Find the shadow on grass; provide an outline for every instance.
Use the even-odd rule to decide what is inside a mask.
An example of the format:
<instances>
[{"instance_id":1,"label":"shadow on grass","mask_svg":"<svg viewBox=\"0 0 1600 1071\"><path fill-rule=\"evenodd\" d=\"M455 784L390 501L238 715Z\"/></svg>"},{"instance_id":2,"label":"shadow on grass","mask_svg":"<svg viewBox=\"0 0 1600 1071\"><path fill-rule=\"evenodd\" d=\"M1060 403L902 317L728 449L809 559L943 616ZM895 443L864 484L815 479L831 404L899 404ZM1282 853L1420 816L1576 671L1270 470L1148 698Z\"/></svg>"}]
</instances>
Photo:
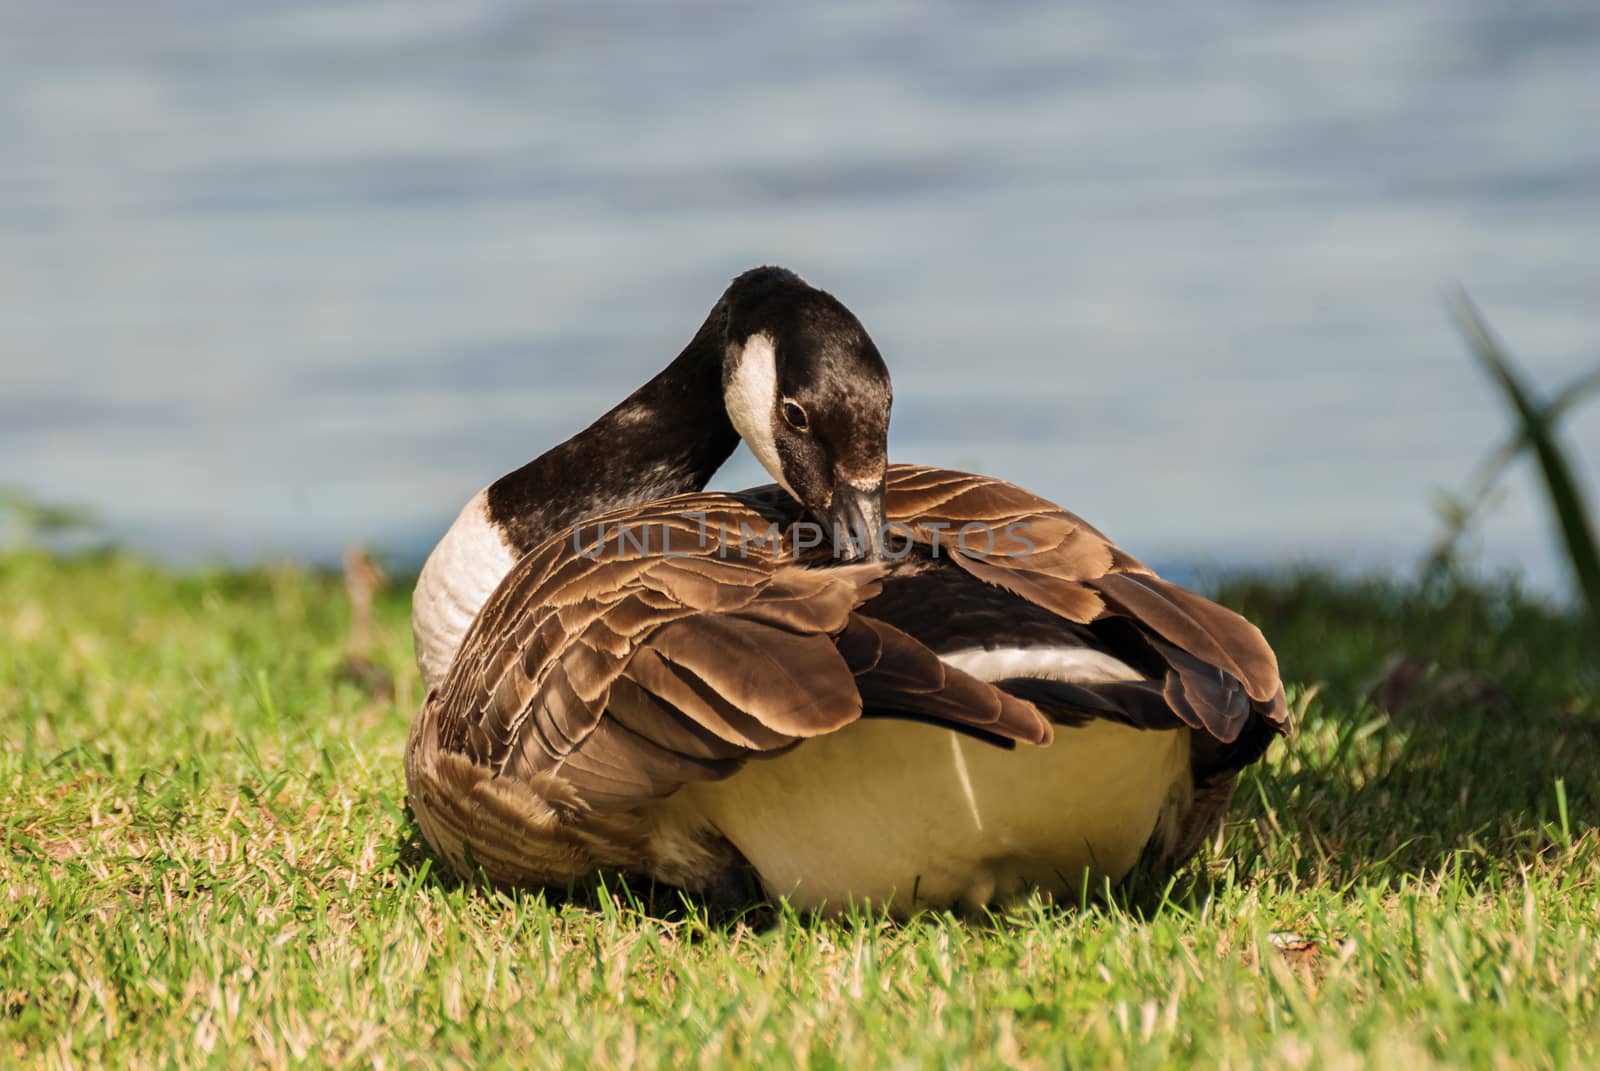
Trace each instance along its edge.
<instances>
[{"instance_id":1,"label":"shadow on grass","mask_svg":"<svg viewBox=\"0 0 1600 1071\"><path fill-rule=\"evenodd\" d=\"M1514 587L1485 588L1454 581L1430 591L1304 575L1279 581L1244 581L1225 587L1219 596L1259 624L1278 652L1285 680L1319 686L1298 738L1288 745L1287 760L1246 778L1233 817L1267 827L1256 839L1263 854L1307 880L1344 883L1454 870L1485 875L1514 868L1600 824L1600 659L1581 619L1523 597Z\"/></svg>"},{"instance_id":2,"label":"shadow on grass","mask_svg":"<svg viewBox=\"0 0 1600 1071\"><path fill-rule=\"evenodd\" d=\"M492 882L480 872L471 879L458 876L432 853L409 811L396 839L393 869L404 880L448 895L467 889L475 894L517 901L532 900L558 909L567 907L604 914L621 910L669 923L690 923L715 931L742 929L765 930L774 927L781 915L782 907L764 899L752 871L746 875L748 887L746 895L705 896L638 876L609 871L563 886L506 887Z\"/></svg>"}]
</instances>

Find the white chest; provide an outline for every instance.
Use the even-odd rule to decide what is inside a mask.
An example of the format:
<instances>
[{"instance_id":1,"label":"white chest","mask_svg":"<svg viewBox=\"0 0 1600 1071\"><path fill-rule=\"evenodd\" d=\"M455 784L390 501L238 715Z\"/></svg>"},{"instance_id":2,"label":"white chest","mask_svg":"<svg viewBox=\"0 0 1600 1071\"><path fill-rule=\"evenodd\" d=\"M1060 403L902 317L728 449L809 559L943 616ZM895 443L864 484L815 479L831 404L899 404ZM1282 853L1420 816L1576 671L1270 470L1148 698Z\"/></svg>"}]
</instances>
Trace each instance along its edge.
<instances>
[{"instance_id":1,"label":"white chest","mask_svg":"<svg viewBox=\"0 0 1600 1071\"><path fill-rule=\"evenodd\" d=\"M469 501L427 559L414 590L412 612L415 655L425 688L431 689L443 680L468 628L487 599L516 562L514 554L499 530L489 522L485 492L480 492Z\"/></svg>"}]
</instances>

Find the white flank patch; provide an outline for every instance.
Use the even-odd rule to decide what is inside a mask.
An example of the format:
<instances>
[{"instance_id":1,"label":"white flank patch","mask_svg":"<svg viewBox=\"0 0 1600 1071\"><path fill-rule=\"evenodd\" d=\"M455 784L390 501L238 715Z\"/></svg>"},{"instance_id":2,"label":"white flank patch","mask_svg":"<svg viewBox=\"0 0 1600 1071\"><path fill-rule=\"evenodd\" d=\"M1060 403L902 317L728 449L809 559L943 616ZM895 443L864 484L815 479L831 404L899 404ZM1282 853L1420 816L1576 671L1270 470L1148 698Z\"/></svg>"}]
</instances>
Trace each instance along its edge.
<instances>
[{"instance_id":1,"label":"white flank patch","mask_svg":"<svg viewBox=\"0 0 1600 1071\"><path fill-rule=\"evenodd\" d=\"M776 448L772 425L777 392L774 342L769 336L759 332L747 340L725 388L724 401L731 422L764 469L793 497L795 493L785 478Z\"/></svg>"},{"instance_id":2,"label":"white flank patch","mask_svg":"<svg viewBox=\"0 0 1600 1071\"><path fill-rule=\"evenodd\" d=\"M1035 646L1018 648L971 648L940 655L941 660L979 679L993 681L1014 678L1034 678L1073 683L1099 683L1145 679L1142 675L1118 659L1104 652L1081 647Z\"/></svg>"},{"instance_id":3,"label":"white flank patch","mask_svg":"<svg viewBox=\"0 0 1600 1071\"><path fill-rule=\"evenodd\" d=\"M1188 731L1144 731L1104 720L1058 730L1052 745L1005 750L936 726L875 718L805 742L782 756L749 764L726 780L688 785L661 807L685 829L713 828L729 840L757 870L769 894L789 896L796 906L838 910L861 899L907 907L912 897L929 905L981 904L1036 888L1070 899L1102 879L1121 880L1150 841L1186 804L1190 773ZM1131 666L1103 652L1070 645L964 649L941 656L946 663L985 680L1025 677L1081 683L1144 679Z\"/></svg>"},{"instance_id":4,"label":"white flank patch","mask_svg":"<svg viewBox=\"0 0 1600 1071\"><path fill-rule=\"evenodd\" d=\"M685 829L712 828L724 835L756 869L769 895L788 896L797 907L842 911L851 901L942 906L1005 900L1035 887L1074 902L1086 881L1120 880L1134 864L1189 771L1190 733L1142 731L1102 720L1058 733L1052 745L1005 750L932 725L870 718L808 741L781 756L749 763L725 781L693 782L657 806Z\"/></svg>"},{"instance_id":5,"label":"white flank patch","mask_svg":"<svg viewBox=\"0 0 1600 1071\"><path fill-rule=\"evenodd\" d=\"M485 601L511 569L516 560L501 531L488 520L486 491L481 491L469 501L427 559L414 590L412 613L415 653L424 686L430 689L442 682L466 632Z\"/></svg>"}]
</instances>

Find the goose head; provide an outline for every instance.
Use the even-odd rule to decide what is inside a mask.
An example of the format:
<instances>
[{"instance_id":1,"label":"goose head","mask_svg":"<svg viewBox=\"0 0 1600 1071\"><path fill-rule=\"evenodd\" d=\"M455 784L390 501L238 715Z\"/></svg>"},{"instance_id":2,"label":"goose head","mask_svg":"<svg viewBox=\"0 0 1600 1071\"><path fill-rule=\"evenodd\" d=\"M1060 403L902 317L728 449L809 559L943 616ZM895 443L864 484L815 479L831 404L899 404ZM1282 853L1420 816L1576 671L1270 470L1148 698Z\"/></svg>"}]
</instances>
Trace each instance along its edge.
<instances>
[{"instance_id":1,"label":"goose head","mask_svg":"<svg viewBox=\"0 0 1600 1071\"><path fill-rule=\"evenodd\" d=\"M883 557L884 481L892 390L889 374L878 350L858 320L841 302L782 268L757 268L738 277L723 297L726 312L723 399L731 423L771 477L828 528L842 557Z\"/></svg>"}]
</instances>

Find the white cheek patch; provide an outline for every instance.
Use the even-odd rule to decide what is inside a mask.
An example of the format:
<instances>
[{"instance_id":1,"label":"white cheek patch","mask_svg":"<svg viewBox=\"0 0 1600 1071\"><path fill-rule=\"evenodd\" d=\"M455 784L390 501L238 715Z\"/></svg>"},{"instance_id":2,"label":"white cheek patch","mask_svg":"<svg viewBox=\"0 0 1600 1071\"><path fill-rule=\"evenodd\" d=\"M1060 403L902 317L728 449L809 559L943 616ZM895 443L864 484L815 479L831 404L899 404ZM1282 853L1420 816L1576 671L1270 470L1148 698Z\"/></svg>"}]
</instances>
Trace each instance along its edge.
<instances>
[{"instance_id":1,"label":"white cheek patch","mask_svg":"<svg viewBox=\"0 0 1600 1071\"><path fill-rule=\"evenodd\" d=\"M774 342L768 335L758 333L749 338L741 351L724 391L725 406L732 424L765 470L792 496L796 494L784 476L773 433L773 420L777 391Z\"/></svg>"}]
</instances>

